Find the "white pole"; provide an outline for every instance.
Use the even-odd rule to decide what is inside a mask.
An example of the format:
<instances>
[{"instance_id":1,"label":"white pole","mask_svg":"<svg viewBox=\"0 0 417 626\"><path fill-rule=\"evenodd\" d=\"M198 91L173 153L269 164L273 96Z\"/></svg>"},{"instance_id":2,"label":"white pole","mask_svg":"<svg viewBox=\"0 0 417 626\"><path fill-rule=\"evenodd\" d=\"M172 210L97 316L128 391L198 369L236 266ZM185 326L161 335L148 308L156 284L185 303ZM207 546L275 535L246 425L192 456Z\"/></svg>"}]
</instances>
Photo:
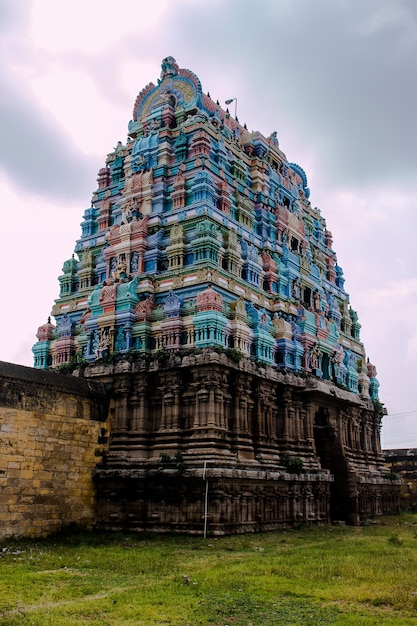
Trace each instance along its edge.
<instances>
[{"instance_id":1,"label":"white pole","mask_svg":"<svg viewBox=\"0 0 417 626\"><path fill-rule=\"evenodd\" d=\"M206 477L207 461L204 462L203 474L203 478L206 482L205 492L204 511L204 538L208 537L207 536L208 511L208 487L209 485L208 480Z\"/></svg>"}]
</instances>

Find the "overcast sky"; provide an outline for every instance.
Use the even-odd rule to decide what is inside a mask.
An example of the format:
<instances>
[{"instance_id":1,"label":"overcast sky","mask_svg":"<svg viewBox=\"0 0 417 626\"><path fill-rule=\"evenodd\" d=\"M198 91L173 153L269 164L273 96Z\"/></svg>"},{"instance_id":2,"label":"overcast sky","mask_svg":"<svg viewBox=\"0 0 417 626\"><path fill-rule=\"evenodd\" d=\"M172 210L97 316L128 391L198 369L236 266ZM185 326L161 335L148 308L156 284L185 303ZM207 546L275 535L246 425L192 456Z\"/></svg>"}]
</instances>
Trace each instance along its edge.
<instances>
[{"instance_id":1,"label":"overcast sky","mask_svg":"<svg viewBox=\"0 0 417 626\"><path fill-rule=\"evenodd\" d=\"M97 172L119 140L125 142L136 95L146 85L159 79L161 59L174 55L180 67L192 70L215 101L236 97L239 121L268 136L274 130L289 161L298 163L307 173L312 205L319 207L333 235L335 252L346 276L345 287L362 325L361 335L368 357L377 366L381 398L388 410L382 434L383 447L417 447L417 404L415 375L417 367L417 244L416 240L417 180L417 4L416 0L153 0L18 0L0 0L0 123L1 265L4 279L0 315L0 360L32 366L32 348L38 326L45 323L59 292L58 278L81 233L80 222L95 190Z\"/></svg>"}]
</instances>

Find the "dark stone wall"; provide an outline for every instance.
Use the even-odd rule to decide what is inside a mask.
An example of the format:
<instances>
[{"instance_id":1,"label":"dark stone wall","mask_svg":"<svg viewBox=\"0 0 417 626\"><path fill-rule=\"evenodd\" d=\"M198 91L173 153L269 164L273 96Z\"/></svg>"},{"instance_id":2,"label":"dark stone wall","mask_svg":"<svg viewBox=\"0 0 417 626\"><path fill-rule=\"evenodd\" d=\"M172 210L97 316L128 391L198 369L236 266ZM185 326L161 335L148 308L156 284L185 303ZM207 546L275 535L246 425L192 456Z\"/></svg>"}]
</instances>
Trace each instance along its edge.
<instances>
[{"instance_id":1,"label":"dark stone wall","mask_svg":"<svg viewBox=\"0 0 417 626\"><path fill-rule=\"evenodd\" d=\"M389 480L380 446L380 426L382 416L370 401L338 387L329 381L302 377L257 364L248 358L235 363L227 355L208 348L198 353L185 356L173 353L163 359L141 358L134 362L124 360L111 364L104 363L88 366L83 375L101 381L111 388L112 435L108 453L96 473L98 522L111 527L196 532L201 526L203 494L208 482L211 495L207 513L210 532L240 532L276 528L300 521L321 523L336 520L357 524L362 517L397 511L399 507L399 482Z\"/></svg>"},{"instance_id":2,"label":"dark stone wall","mask_svg":"<svg viewBox=\"0 0 417 626\"><path fill-rule=\"evenodd\" d=\"M394 475L398 475L401 479L401 510L417 510L417 448L406 448L404 449L389 449L384 451L387 466Z\"/></svg>"},{"instance_id":3,"label":"dark stone wall","mask_svg":"<svg viewBox=\"0 0 417 626\"><path fill-rule=\"evenodd\" d=\"M108 406L108 400L104 386L99 382L61 374L51 371L41 370L0 361L0 406L17 408L28 411L47 412L60 411L64 414L69 412L74 416L102 421L106 419ZM60 402L65 395L68 402Z\"/></svg>"}]
</instances>

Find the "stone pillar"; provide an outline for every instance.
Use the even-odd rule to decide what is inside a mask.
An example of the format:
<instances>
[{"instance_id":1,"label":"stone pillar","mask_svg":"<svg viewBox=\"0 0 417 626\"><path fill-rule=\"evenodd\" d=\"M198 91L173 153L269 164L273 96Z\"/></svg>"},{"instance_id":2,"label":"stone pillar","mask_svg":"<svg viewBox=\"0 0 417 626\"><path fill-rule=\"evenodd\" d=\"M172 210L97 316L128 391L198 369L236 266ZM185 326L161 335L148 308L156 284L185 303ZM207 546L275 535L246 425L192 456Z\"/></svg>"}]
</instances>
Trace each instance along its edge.
<instances>
[{"instance_id":1,"label":"stone pillar","mask_svg":"<svg viewBox=\"0 0 417 626\"><path fill-rule=\"evenodd\" d=\"M304 433L305 439L311 443L314 439L314 424L313 409L313 405L309 402L304 405Z\"/></svg>"},{"instance_id":2,"label":"stone pillar","mask_svg":"<svg viewBox=\"0 0 417 626\"><path fill-rule=\"evenodd\" d=\"M297 443L300 443L300 439L303 439L303 434L301 428L301 404L299 401L295 401L293 404L294 413L293 422L294 431L293 429L293 436Z\"/></svg>"},{"instance_id":3,"label":"stone pillar","mask_svg":"<svg viewBox=\"0 0 417 626\"><path fill-rule=\"evenodd\" d=\"M286 390L283 395L283 407L282 414L283 422L282 437L284 441L288 441L289 437L289 409L291 402L291 396L290 392Z\"/></svg>"},{"instance_id":4,"label":"stone pillar","mask_svg":"<svg viewBox=\"0 0 417 626\"><path fill-rule=\"evenodd\" d=\"M114 429L117 431L124 431L128 430L130 409L128 401L130 389L129 382L122 377L118 382L117 386L114 389L114 412L115 418Z\"/></svg>"},{"instance_id":5,"label":"stone pillar","mask_svg":"<svg viewBox=\"0 0 417 626\"><path fill-rule=\"evenodd\" d=\"M148 386L148 381L145 376L141 381L136 381L136 394L138 398L138 402L135 413L135 418L133 421L133 430L145 433L148 429L149 412L148 405L148 395L149 391Z\"/></svg>"},{"instance_id":6,"label":"stone pillar","mask_svg":"<svg viewBox=\"0 0 417 626\"><path fill-rule=\"evenodd\" d=\"M207 407L209 399L209 391L205 388L201 388L196 393L196 401L194 417L193 430L198 429L207 425Z\"/></svg>"},{"instance_id":7,"label":"stone pillar","mask_svg":"<svg viewBox=\"0 0 417 626\"><path fill-rule=\"evenodd\" d=\"M348 442L347 436L348 434L348 419L346 413L343 409L339 409L338 413L338 417L340 432L339 431L340 441L343 449L347 448Z\"/></svg>"}]
</instances>

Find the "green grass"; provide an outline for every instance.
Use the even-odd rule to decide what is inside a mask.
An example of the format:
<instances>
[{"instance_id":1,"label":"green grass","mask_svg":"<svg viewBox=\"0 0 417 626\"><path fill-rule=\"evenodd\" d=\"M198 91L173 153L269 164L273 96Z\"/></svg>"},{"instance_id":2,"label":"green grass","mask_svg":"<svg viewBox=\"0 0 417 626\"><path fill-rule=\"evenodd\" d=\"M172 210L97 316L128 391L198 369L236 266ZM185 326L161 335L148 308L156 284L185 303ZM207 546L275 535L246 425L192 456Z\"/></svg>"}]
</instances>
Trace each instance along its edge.
<instances>
[{"instance_id":1,"label":"green grass","mask_svg":"<svg viewBox=\"0 0 417 626\"><path fill-rule=\"evenodd\" d=\"M162 625L187 626L272 626L360 625L397 626L417 623L417 515L405 514L397 517L387 517L360 527L310 527L287 531L220 538L184 537L71 532L43 540L9 540L0 544L0 625L70 626L92 624L99 626L158 626Z\"/></svg>"}]
</instances>

